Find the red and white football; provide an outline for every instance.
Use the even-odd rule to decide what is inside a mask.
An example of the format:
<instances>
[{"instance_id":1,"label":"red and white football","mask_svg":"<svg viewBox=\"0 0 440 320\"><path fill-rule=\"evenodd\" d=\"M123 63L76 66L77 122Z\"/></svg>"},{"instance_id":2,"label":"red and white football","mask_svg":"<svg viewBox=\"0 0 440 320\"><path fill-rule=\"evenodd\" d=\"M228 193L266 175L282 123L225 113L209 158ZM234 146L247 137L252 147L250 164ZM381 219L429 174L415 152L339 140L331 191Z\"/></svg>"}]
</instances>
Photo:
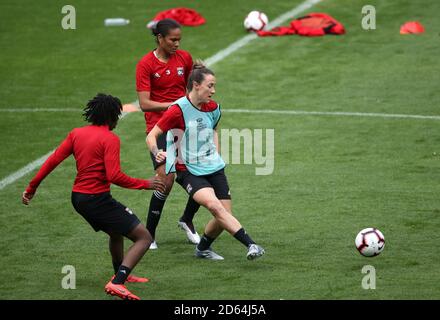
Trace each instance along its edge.
<instances>
[{"instance_id":1,"label":"red and white football","mask_svg":"<svg viewBox=\"0 0 440 320\"><path fill-rule=\"evenodd\" d=\"M373 257L379 255L383 251L385 244L385 240L384 236L381 231L375 228L366 228L361 230L356 237L355 242L356 247L359 252L364 256L369 257Z\"/></svg>"}]
</instances>

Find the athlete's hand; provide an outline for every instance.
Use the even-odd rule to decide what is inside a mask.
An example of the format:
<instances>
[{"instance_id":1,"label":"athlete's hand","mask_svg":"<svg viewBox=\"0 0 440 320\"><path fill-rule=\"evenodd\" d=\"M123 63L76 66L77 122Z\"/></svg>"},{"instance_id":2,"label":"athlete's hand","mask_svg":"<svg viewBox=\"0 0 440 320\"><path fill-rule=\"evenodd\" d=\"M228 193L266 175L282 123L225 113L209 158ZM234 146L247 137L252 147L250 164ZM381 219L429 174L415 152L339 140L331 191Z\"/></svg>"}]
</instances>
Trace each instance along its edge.
<instances>
[{"instance_id":1,"label":"athlete's hand","mask_svg":"<svg viewBox=\"0 0 440 320\"><path fill-rule=\"evenodd\" d=\"M163 151L161 150L157 153L155 158L158 163L161 163L165 161L166 157L166 151Z\"/></svg>"},{"instance_id":2,"label":"athlete's hand","mask_svg":"<svg viewBox=\"0 0 440 320\"><path fill-rule=\"evenodd\" d=\"M151 184L151 188L156 190L162 193L165 193L166 189L166 185L165 184L164 179L159 176L155 176L150 180Z\"/></svg>"},{"instance_id":3,"label":"athlete's hand","mask_svg":"<svg viewBox=\"0 0 440 320\"><path fill-rule=\"evenodd\" d=\"M24 191L22 195L22 203L26 205L28 205L31 200L35 194L33 193L29 193L25 191Z\"/></svg>"}]
</instances>

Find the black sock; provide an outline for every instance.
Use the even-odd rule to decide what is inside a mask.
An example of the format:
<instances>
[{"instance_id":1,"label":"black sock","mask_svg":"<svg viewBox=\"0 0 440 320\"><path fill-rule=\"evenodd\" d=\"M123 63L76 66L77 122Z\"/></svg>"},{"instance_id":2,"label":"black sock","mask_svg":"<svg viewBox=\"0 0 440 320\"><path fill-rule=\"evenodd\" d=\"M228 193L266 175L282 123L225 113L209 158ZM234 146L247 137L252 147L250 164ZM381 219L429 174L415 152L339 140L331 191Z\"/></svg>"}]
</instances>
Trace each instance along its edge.
<instances>
[{"instance_id":1,"label":"black sock","mask_svg":"<svg viewBox=\"0 0 440 320\"><path fill-rule=\"evenodd\" d=\"M113 284L124 284L127 278L131 271L131 269L123 265L121 265L118 270L115 277L112 281Z\"/></svg>"},{"instance_id":2,"label":"black sock","mask_svg":"<svg viewBox=\"0 0 440 320\"><path fill-rule=\"evenodd\" d=\"M234 235L234 237L242 243L247 247L252 244L256 244L255 243L246 232L243 227L241 229L237 231Z\"/></svg>"},{"instance_id":3,"label":"black sock","mask_svg":"<svg viewBox=\"0 0 440 320\"><path fill-rule=\"evenodd\" d=\"M197 249L201 251L206 250L210 247L212 243L215 239L216 238L211 238L209 237L205 234L203 234L199 243L197 246Z\"/></svg>"},{"instance_id":4,"label":"black sock","mask_svg":"<svg viewBox=\"0 0 440 320\"><path fill-rule=\"evenodd\" d=\"M117 273L122 263L122 261L113 261L112 259L112 262L115 274Z\"/></svg>"},{"instance_id":5,"label":"black sock","mask_svg":"<svg viewBox=\"0 0 440 320\"><path fill-rule=\"evenodd\" d=\"M151 198L148 212L147 219L146 227L147 229L150 233L154 241L155 237L155 232L161 216L162 210L164 206L167 196L166 194L163 194L158 191L154 191L154 192Z\"/></svg>"},{"instance_id":6,"label":"black sock","mask_svg":"<svg viewBox=\"0 0 440 320\"><path fill-rule=\"evenodd\" d=\"M179 221L181 221L186 223L193 233L195 233L195 230L192 222L194 217L195 213L199 210L200 206L192 197L189 197L183 214Z\"/></svg>"}]
</instances>

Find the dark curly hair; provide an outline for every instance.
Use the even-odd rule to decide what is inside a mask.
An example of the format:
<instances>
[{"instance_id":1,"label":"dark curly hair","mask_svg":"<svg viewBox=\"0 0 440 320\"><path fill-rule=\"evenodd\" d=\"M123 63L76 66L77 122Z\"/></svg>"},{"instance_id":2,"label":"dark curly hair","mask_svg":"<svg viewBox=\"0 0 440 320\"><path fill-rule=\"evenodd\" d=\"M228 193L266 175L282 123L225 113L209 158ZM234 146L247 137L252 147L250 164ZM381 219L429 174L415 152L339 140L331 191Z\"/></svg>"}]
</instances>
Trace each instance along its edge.
<instances>
[{"instance_id":1,"label":"dark curly hair","mask_svg":"<svg viewBox=\"0 0 440 320\"><path fill-rule=\"evenodd\" d=\"M109 125L110 129L115 128L122 110L122 105L120 99L116 97L102 93L98 93L95 97L90 100L89 101L84 109L83 115L86 121L99 126L105 125Z\"/></svg>"}]
</instances>

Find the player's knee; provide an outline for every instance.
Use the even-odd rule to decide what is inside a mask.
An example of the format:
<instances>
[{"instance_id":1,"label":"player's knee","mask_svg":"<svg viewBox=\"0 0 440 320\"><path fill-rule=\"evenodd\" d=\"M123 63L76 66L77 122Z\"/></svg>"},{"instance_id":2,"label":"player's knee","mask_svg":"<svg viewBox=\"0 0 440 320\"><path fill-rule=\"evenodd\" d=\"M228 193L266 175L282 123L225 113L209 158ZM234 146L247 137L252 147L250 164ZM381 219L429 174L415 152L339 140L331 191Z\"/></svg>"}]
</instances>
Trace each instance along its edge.
<instances>
[{"instance_id":1,"label":"player's knee","mask_svg":"<svg viewBox=\"0 0 440 320\"><path fill-rule=\"evenodd\" d=\"M169 175L159 174L159 175L162 179L162 180L165 185L165 193L167 196L170 192L173 186L174 182L174 175Z\"/></svg>"},{"instance_id":2,"label":"player's knee","mask_svg":"<svg viewBox=\"0 0 440 320\"><path fill-rule=\"evenodd\" d=\"M165 193L168 194L170 193L173 186L173 181L169 182L168 184L168 182L164 185L166 185L165 189Z\"/></svg>"},{"instance_id":3,"label":"player's knee","mask_svg":"<svg viewBox=\"0 0 440 320\"><path fill-rule=\"evenodd\" d=\"M144 233L143 238L148 248L150 245L153 241L153 239L149 231L145 228L145 235Z\"/></svg>"},{"instance_id":4,"label":"player's knee","mask_svg":"<svg viewBox=\"0 0 440 320\"><path fill-rule=\"evenodd\" d=\"M134 242L141 242L145 243L146 246L148 242L150 245L153 240L152 241L152 237L148 230L141 224L137 224L139 225L129 234L129 238Z\"/></svg>"},{"instance_id":5,"label":"player's knee","mask_svg":"<svg viewBox=\"0 0 440 320\"><path fill-rule=\"evenodd\" d=\"M209 200L208 202L207 200L205 207L216 217L221 216L223 213L224 209L220 201L218 200Z\"/></svg>"},{"instance_id":6,"label":"player's knee","mask_svg":"<svg viewBox=\"0 0 440 320\"><path fill-rule=\"evenodd\" d=\"M145 230L135 242L139 244L144 248L144 252L147 251L153 241L151 236L149 232L145 229Z\"/></svg>"}]
</instances>

